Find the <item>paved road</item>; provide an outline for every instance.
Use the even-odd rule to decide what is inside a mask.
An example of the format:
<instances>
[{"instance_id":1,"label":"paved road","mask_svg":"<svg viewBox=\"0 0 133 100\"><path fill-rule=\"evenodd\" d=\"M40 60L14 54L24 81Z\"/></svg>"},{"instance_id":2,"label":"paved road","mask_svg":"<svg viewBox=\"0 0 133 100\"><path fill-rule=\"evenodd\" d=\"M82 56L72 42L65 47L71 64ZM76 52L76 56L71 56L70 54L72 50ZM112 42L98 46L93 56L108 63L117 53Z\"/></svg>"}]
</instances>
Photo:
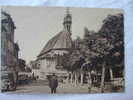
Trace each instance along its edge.
<instances>
[{"instance_id":1,"label":"paved road","mask_svg":"<svg viewBox=\"0 0 133 100\"><path fill-rule=\"evenodd\" d=\"M12 92L8 92L11 93L50 93L50 88L48 86L48 82L46 81L37 81L39 82L34 82L30 84L22 86L17 87L17 90ZM75 86L72 84L59 84L59 85L57 89L57 93L88 93L88 89L87 86L84 85L84 86L79 85ZM98 88L94 88L93 86L91 93L96 93L100 92Z\"/></svg>"}]
</instances>

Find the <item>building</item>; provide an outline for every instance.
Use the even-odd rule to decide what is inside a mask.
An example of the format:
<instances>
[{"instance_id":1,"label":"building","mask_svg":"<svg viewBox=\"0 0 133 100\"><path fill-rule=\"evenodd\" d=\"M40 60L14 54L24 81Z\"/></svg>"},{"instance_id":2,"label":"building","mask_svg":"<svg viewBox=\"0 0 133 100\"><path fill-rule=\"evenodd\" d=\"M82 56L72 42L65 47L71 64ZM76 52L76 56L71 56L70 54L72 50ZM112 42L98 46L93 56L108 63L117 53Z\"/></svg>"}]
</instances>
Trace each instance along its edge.
<instances>
[{"instance_id":1,"label":"building","mask_svg":"<svg viewBox=\"0 0 133 100\"><path fill-rule=\"evenodd\" d=\"M70 13L69 14L69 10L68 8L64 18L63 25L64 27L62 31L61 31L55 36L51 39L49 40L40 53L37 57L37 65L39 66L40 70L40 74L39 78L41 79L45 79L50 75L53 73L57 73L55 74L61 76L68 74L67 73L64 69L63 71L63 67L61 63L62 61L61 57L65 54L69 53L72 47L71 31L72 17Z\"/></svg>"},{"instance_id":2,"label":"building","mask_svg":"<svg viewBox=\"0 0 133 100\"><path fill-rule=\"evenodd\" d=\"M17 73L18 61L18 56L19 48L18 44L14 42L14 32L16 28L12 19L10 15L7 13L3 11L1 13L1 70L4 71L10 71L16 73Z\"/></svg>"},{"instance_id":3,"label":"building","mask_svg":"<svg viewBox=\"0 0 133 100\"><path fill-rule=\"evenodd\" d=\"M38 65L37 66L37 61L36 60L34 61L30 61L29 66L32 70L32 74L36 77L38 76L39 78L40 74L40 69Z\"/></svg>"}]
</instances>

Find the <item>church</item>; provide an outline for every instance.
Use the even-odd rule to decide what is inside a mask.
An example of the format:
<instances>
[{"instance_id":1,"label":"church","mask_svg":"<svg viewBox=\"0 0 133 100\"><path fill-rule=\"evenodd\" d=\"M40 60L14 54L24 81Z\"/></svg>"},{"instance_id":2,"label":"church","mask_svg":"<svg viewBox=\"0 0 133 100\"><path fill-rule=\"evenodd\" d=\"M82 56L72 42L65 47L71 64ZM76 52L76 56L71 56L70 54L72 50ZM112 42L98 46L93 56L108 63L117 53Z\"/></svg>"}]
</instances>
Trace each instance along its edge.
<instances>
[{"instance_id":1,"label":"church","mask_svg":"<svg viewBox=\"0 0 133 100\"><path fill-rule=\"evenodd\" d=\"M66 12L63 22L63 26L64 26L62 30L63 31L61 31L47 42L46 44L37 57L37 66L38 66L40 71L38 72L40 72L39 79L43 79L41 80L48 78L48 76L54 73L59 76L67 76L67 71L63 69L63 66L61 64L61 57L65 54L69 53L72 47L71 28L72 21L72 17L69 11L69 9L67 9Z\"/></svg>"}]
</instances>

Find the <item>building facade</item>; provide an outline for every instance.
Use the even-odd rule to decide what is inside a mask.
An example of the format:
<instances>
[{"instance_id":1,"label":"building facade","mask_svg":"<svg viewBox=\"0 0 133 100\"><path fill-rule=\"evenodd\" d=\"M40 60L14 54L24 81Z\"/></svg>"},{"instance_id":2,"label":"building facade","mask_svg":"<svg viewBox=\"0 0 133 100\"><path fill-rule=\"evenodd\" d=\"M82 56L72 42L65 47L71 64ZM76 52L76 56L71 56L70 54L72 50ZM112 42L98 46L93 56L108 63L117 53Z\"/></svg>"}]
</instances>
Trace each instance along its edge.
<instances>
[{"instance_id":1,"label":"building facade","mask_svg":"<svg viewBox=\"0 0 133 100\"><path fill-rule=\"evenodd\" d=\"M4 71L11 71L17 73L18 61L18 56L19 48L18 44L14 42L14 34L15 28L16 28L12 19L11 16L7 13L3 11L1 13L1 70Z\"/></svg>"},{"instance_id":2,"label":"building facade","mask_svg":"<svg viewBox=\"0 0 133 100\"><path fill-rule=\"evenodd\" d=\"M55 73L57 75L61 76L65 76L67 75L67 71L63 70L63 67L61 63L62 63L61 58L63 55L69 53L72 47L71 30L72 18L70 12L69 14L69 10L68 8L64 18L63 25L64 27L62 31L58 33L58 34L48 41L46 45L45 45L43 49L37 57L37 65L39 66L40 70L40 74L39 78L42 79L46 79L47 77L53 73Z\"/></svg>"},{"instance_id":3,"label":"building facade","mask_svg":"<svg viewBox=\"0 0 133 100\"><path fill-rule=\"evenodd\" d=\"M40 69L38 65L37 66L37 61L35 60L36 61L31 61L29 62L29 66L32 70L32 75L36 77L39 77L40 75Z\"/></svg>"}]
</instances>

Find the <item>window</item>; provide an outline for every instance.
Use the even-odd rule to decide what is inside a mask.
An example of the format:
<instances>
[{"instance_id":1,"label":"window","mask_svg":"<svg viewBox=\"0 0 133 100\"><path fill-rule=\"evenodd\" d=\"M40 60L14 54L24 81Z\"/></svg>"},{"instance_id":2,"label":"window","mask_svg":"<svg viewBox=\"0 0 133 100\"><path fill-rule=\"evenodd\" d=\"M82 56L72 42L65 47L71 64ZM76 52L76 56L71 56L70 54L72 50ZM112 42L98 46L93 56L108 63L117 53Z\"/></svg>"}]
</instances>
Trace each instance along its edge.
<instances>
[{"instance_id":1,"label":"window","mask_svg":"<svg viewBox=\"0 0 133 100\"><path fill-rule=\"evenodd\" d=\"M62 64L62 59L60 55L58 55L57 58L57 66L61 66Z\"/></svg>"}]
</instances>

